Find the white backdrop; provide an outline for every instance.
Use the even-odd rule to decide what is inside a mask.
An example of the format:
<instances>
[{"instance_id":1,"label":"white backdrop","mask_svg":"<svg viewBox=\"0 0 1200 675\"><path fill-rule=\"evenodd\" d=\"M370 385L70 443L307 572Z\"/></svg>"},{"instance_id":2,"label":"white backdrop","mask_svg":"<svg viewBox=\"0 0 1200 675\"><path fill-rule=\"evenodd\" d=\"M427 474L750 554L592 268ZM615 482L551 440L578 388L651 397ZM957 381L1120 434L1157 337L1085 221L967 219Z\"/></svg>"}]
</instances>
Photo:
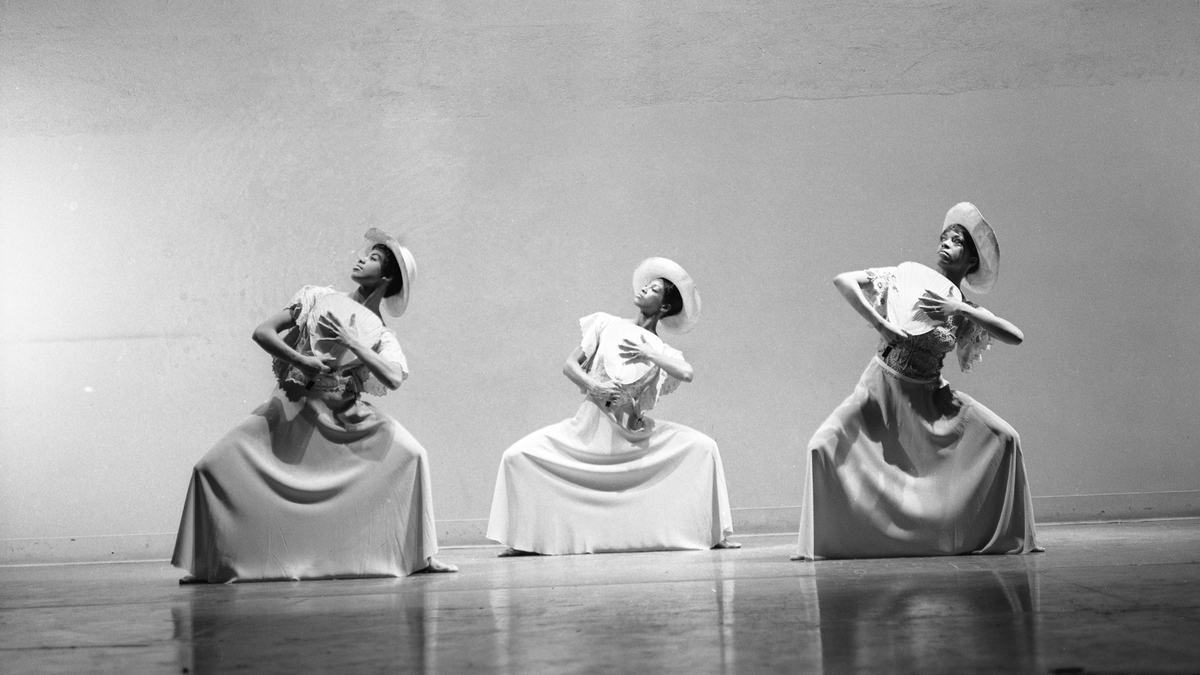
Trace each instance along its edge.
<instances>
[{"instance_id":1,"label":"white backdrop","mask_svg":"<svg viewBox=\"0 0 1200 675\"><path fill-rule=\"evenodd\" d=\"M790 507L799 501L798 458L808 437L851 388L873 351L874 336L829 283L838 271L932 258L942 215L956 201L973 200L997 230L1003 253L1001 282L982 302L1026 331L1024 346L996 346L969 378L948 364L948 377L1021 431L1034 495L1148 494L1200 490L1198 254L1200 11L1186 3L984 3L963 5L746 3L426 3L412 10L385 3L80 3L25 0L4 3L0 47L0 322L0 540L174 532L192 463L271 391L269 360L250 340L251 330L307 282L350 289L348 271L364 230L376 225L405 236L420 263L420 280L398 332L414 375L381 404L429 448L439 519L485 519L500 453L523 434L572 414L580 399L559 369L578 338L576 319L595 310L631 314L629 274L642 257L664 254L687 267L703 292L705 313L695 332L670 340L697 367L696 381L664 401L655 414L702 429L720 442L734 508Z\"/></svg>"}]
</instances>

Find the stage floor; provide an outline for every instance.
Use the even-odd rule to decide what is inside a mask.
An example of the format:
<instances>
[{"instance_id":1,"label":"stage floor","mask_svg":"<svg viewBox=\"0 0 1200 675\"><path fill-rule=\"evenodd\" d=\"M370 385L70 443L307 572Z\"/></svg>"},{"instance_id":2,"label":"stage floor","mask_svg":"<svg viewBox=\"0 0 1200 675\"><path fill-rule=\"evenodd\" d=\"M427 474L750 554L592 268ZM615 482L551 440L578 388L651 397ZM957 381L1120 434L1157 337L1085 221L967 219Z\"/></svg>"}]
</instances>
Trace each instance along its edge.
<instances>
[{"instance_id":1,"label":"stage floor","mask_svg":"<svg viewBox=\"0 0 1200 675\"><path fill-rule=\"evenodd\" d=\"M794 536L746 536L743 550L496 559L497 548L446 548L439 557L462 568L457 575L422 575L408 578L179 586L180 572L161 562L0 568L0 673L191 673L242 672L567 673L602 672L656 673L1027 672L1045 673L1200 672L1200 519L1149 522L1042 526L1038 533L1047 553L1013 556L789 562Z\"/></svg>"}]
</instances>

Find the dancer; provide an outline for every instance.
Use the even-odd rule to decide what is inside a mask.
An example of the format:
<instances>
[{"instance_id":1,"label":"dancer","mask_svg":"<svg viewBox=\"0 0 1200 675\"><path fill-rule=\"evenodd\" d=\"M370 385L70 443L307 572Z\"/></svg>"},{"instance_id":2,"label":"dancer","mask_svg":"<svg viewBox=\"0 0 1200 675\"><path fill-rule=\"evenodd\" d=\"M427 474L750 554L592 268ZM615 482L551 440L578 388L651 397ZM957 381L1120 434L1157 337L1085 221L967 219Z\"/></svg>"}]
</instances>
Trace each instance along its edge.
<instances>
[{"instance_id":1,"label":"dancer","mask_svg":"<svg viewBox=\"0 0 1200 675\"><path fill-rule=\"evenodd\" d=\"M951 208L945 218L937 251L937 272L915 263L839 274L834 283L841 294L881 335L879 350L862 375L853 393L833 412L810 440L806 454L798 559L947 555L967 553L1027 553L1037 550L1033 512L1018 434L1008 423L964 393L952 390L940 374L944 355L955 349L961 370L968 373L993 338L1008 344L1021 344L1024 335L1016 326L963 297L960 288L982 294L990 290L998 277L1000 253L995 234L974 205L964 202Z\"/></svg>"},{"instance_id":2,"label":"dancer","mask_svg":"<svg viewBox=\"0 0 1200 675\"><path fill-rule=\"evenodd\" d=\"M639 265L633 275L634 304L638 314L630 321L600 312L580 319L582 340L564 365L564 374L587 395L574 417L527 435L504 452L497 479L487 536L509 547L500 556L538 553L552 555L620 551L724 548L739 547L725 538L733 531L720 455L714 439L686 426L652 419L645 415L660 398L693 379L693 369L680 352L659 339L657 328L684 334L697 323L702 302L691 278L678 264L664 258L649 258Z\"/></svg>"},{"instance_id":3,"label":"dancer","mask_svg":"<svg viewBox=\"0 0 1200 675\"><path fill-rule=\"evenodd\" d=\"M398 422L360 397L364 393L382 395L399 387L409 372L395 334L381 323L381 306L393 321L405 312L417 269L411 253L390 236L374 228L366 232L367 246L349 275L359 288L348 295L312 285L301 289L284 310L264 322L254 332L254 340L273 357L278 387L266 402L224 437L195 465L171 563L190 572L181 582L228 582L407 575L416 572L456 572L457 568L438 561L427 452Z\"/></svg>"}]
</instances>

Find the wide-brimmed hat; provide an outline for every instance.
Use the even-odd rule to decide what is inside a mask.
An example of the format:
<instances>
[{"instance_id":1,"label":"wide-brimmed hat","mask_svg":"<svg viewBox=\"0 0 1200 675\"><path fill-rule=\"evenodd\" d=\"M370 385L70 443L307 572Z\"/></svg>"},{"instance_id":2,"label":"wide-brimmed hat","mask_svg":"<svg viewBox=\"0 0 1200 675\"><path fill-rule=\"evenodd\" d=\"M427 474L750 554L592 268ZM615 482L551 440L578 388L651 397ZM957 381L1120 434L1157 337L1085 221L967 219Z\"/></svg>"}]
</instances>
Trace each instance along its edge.
<instances>
[{"instance_id":1,"label":"wide-brimmed hat","mask_svg":"<svg viewBox=\"0 0 1200 675\"><path fill-rule=\"evenodd\" d=\"M963 284L967 290L979 294L987 293L995 284L999 276L1000 250L996 236L992 228L983 217L978 208L968 202L962 202L952 207L947 213L942 228L942 232L954 225L961 225L972 238L978 253L979 264L977 269L965 277Z\"/></svg>"},{"instance_id":2,"label":"wide-brimmed hat","mask_svg":"<svg viewBox=\"0 0 1200 675\"><path fill-rule=\"evenodd\" d=\"M659 324L669 331L676 333L687 333L697 324L701 311L701 300L700 295L690 275L678 264L668 259L660 257L652 257L644 260L638 265L633 274L632 284L635 293L652 280L660 278L667 279L678 289L683 301L683 308L679 313L660 319Z\"/></svg>"},{"instance_id":3,"label":"wide-brimmed hat","mask_svg":"<svg viewBox=\"0 0 1200 675\"><path fill-rule=\"evenodd\" d=\"M397 239L377 228L370 228L364 236L371 245L380 244L385 246L391 251L397 262L400 269L402 280L402 288L400 292L389 297L384 297L380 304L389 317L393 319L398 318L405 312L410 296L412 285L415 281L417 276L417 268L415 259L409 250L400 244Z\"/></svg>"}]
</instances>

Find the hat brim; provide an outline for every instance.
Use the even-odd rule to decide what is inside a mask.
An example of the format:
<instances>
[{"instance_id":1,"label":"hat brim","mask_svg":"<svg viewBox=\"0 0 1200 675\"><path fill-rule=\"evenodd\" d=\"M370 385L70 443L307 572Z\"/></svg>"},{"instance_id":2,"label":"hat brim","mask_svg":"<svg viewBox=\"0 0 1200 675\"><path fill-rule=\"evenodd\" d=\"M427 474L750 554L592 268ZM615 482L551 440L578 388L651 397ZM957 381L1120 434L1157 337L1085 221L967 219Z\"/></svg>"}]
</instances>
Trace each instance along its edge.
<instances>
[{"instance_id":1,"label":"hat brim","mask_svg":"<svg viewBox=\"0 0 1200 675\"><path fill-rule=\"evenodd\" d=\"M383 298L380 306L390 318L395 319L403 315L407 308L411 292L412 285L415 281L417 274L417 269L415 259L409 250L403 246L392 236L376 228L370 228L364 236L371 244L381 244L387 247L393 254L399 266L402 280L402 288L400 293Z\"/></svg>"},{"instance_id":2,"label":"hat brim","mask_svg":"<svg viewBox=\"0 0 1200 675\"><path fill-rule=\"evenodd\" d=\"M994 230L974 205L968 202L963 202L954 206L947 212L942 228L942 232L953 225L960 225L967 231L975 245L978 253L979 265L977 269L965 277L962 284L968 291L978 294L985 294L991 290L998 279L1000 260L1000 250Z\"/></svg>"},{"instance_id":3,"label":"hat brim","mask_svg":"<svg viewBox=\"0 0 1200 675\"><path fill-rule=\"evenodd\" d=\"M701 298L694 282L688 273L678 264L668 259L660 257L652 257L644 260L638 265L633 274L632 286L635 293L652 280L662 278L671 281L679 291L683 302L683 308L678 314L660 319L658 324L668 331L680 334L690 332L698 322L701 311Z\"/></svg>"}]
</instances>

